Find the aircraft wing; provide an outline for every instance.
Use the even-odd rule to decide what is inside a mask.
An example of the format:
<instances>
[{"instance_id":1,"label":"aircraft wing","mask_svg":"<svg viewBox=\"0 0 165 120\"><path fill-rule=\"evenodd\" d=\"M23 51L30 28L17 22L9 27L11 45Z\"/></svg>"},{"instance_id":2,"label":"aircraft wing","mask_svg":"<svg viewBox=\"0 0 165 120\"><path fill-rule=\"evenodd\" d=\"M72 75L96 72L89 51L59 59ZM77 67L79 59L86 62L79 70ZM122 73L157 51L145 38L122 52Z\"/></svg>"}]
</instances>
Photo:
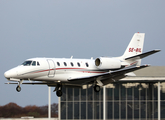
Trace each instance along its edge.
<instances>
[{"instance_id":1,"label":"aircraft wing","mask_svg":"<svg viewBox=\"0 0 165 120\"><path fill-rule=\"evenodd\" d=\"M148 56L160 51L161 50L153 50L148 52L147 52L133 56L126 58L125 59L125 60L134 59L132 60L137 59L141 59Z\"/></svg>"},{"instance_id":2,"label":"aircraft wing","mask_svg":"<svg viewBox=\"0 0 165 120\"><path fill-rule=\"evenodd\" d=\"M104 85L110 83L115 80L115 81L125 77L126 75L124 74L131 72L144 68L150 66L148 65L141 65L143 66L139 66L127 67L119 70L108 72L101 74L87 77L83 77L79 78L69 79L68 81L73 84L83 84L81 85L93 82L98 79L103 82ZM109 82L106 81L108 80Z\"/></svg>"}]
</instances>

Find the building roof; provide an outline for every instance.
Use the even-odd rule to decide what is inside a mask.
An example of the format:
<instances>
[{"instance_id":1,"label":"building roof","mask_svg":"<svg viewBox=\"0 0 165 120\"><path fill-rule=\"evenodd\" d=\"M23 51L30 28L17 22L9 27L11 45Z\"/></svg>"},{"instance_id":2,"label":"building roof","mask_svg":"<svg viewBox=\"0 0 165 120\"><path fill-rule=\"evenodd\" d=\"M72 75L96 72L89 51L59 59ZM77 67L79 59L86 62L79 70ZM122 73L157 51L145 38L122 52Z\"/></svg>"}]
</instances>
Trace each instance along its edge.
<instances>
[{"instance_id":1,"label":"building roof","mask_svg":"<svg viewBox=\"0 0 165 120\"><path fill-rule=\"evenodd\" d=\"M138 70L134 72L137 76L142 76L149 77L147 76L151 77L152 76L157 77L155 76L159 77L157 76L161 77L165 77L165 66L149 66L151 67L147 67L143 69Z\"/></svg>"},{"instance_id":2,"label":"building roof","mask_svg":"<svg viewBox=\"0 0 165 120\"><path fill-rule=\"evenodd\" d=\"M135 71L134 74L135 72L136 76L132 76L132 77L129 76L124 78L118 81L123 82L138 82L136 81L145 82L154 82L161 81L165 81L165 66L151 66L149 67Z\"/></svg>"}]
</instances>

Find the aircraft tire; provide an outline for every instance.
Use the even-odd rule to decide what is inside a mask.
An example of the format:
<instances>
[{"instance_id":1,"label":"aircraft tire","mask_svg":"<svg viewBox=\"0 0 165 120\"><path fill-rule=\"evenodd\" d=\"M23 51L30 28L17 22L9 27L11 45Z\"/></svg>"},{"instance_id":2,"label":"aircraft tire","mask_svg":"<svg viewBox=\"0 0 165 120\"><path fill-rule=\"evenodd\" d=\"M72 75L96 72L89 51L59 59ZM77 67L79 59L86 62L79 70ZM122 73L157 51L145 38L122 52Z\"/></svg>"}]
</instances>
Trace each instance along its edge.
<instances>
[{"instance_id":1,"label":"aircraft tire","mask_svg":"<svg viewBox=\"0 0 165 120\"><path fill-rule=\"evenodd\" d=\"M17 92L20 92L21 91L21 87L19 86L16 87Z\"/></svg>"},{"instance_id":2,"label":"aircraft tire","mask_svg":"<svg viewBox=\"0 0 165 120\"><path fill-rule=\"evenodd\" d=\"M101 91L100 90L100 86L96 85L94 87L94 91L97 92Z\"/></svg>"},{"instance_id":3,"label":"aircraft tire","mask_svg":"<svg viewBox=\"0 0 165 120\"><path fill-rule=\"evenodd\" d=\"M62 95L62 90L58 90L57 92L56 90L56 95L59 97L63 96Z\"/></svg>"}]
</instances>

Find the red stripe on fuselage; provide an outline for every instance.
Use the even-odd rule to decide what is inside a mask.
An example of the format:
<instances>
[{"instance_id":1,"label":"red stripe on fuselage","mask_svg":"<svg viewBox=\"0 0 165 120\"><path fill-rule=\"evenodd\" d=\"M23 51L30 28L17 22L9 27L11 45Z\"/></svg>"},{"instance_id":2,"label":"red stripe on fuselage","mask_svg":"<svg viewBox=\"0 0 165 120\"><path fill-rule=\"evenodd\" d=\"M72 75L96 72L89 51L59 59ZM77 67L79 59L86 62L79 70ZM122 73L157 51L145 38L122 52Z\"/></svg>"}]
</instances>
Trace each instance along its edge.
<instances>
[{"instance_id":1,"label":"red stripe on fuselage","mask_svg":"<svg viewBox=\"0 0 165 120\"><path fill-rule=\"evenodd\" d=\"M67 69L85 69L83 68L56 68L56 70L60 70Z\"/></svg>"},{"instance_id":2,"label":"red stripe on fuselage","mask_svg":"<svg viewBox=\"0 0 165 120\"><path fill-rule=\"evenodd\" d=\"M88 69L80 68L58 68L54 69L50 69L44 70L33 72L29 73L31 74L36 73L45 72L53 70L70 70L68 69L73 70L77 70L75 69L80 70L86 70ZM77 71L77 72L90 73L104 73L106 72L96 71Z\"/></svg>"}]
</instances>

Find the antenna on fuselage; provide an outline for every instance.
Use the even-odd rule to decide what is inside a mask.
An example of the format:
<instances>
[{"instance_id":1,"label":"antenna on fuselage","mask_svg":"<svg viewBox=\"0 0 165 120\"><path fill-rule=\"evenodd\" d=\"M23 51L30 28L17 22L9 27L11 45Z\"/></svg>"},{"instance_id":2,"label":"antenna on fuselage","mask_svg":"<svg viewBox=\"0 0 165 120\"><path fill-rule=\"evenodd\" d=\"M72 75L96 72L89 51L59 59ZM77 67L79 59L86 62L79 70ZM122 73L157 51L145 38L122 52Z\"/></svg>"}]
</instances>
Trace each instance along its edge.
<instances>
[{"instance_id":1,"label":"antenna on fuselage","mask_svg":"<svg viewBox=\"0 0 165 120\"><path fill-rule=\"evenodd\" d=\"M72 55L70 59L74 58L73 57Z\"/></svg>"}]
</instances>

